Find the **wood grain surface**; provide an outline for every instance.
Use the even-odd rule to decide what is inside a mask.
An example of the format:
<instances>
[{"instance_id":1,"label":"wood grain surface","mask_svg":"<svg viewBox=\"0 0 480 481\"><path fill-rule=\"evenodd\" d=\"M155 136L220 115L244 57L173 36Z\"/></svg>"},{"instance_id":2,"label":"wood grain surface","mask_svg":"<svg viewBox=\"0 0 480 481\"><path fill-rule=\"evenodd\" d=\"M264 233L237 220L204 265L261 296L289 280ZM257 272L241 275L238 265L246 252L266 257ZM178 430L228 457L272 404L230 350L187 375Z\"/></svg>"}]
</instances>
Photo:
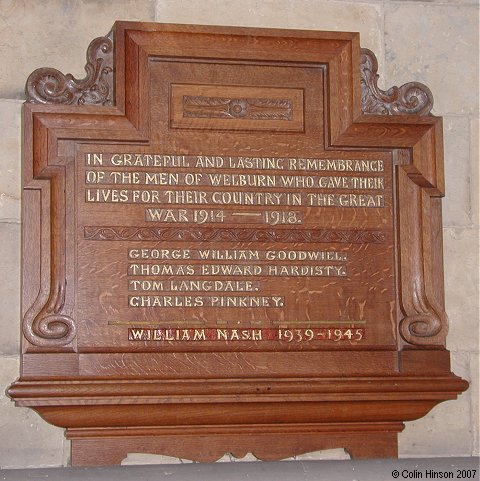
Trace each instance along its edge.
<instances>
[{"instance_id":1,"label":"wood grain surface","mask_svg":"<svg viewBox=\"0 0 480 481\"><path fill-rule=\"evenodd\" d=\"M130 452L158 453L201 461L214 461L227 452L241 457L248 452L268 461L314 450L343 447L355 458L397 456L397 436L406 421L423 416L437 403L454 398L469 385L451 373L445 342L448 326L444 303L441 221L441 199L444 191L442 119L428 114L434 101L427 87L415 82L382 92L377 85L377 64L373 52L360 49L358 34L348 33L117 22L109 36L94 39L87 54L87 77L81 81L52 69L39 69L29 77L24 112L22 373L8 392L17 405L34 408L46 421L66 429L72 444L72 465L118 464Z\"/></svg>"}]
</instances>

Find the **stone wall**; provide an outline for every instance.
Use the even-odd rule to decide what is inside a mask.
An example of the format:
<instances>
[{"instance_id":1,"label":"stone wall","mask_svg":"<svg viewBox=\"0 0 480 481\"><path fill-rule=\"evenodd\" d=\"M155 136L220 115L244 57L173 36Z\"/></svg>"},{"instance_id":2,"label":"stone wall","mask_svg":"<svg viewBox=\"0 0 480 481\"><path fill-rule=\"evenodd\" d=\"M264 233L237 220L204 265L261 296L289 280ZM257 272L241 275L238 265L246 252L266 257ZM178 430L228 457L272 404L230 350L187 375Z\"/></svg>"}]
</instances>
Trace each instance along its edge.
<instances>
[{"instance_id":1,"label":"stone wall","mask_svg":"<svg viewBox=\"0 0 480 481\"><path fill-rule=\"evenodd\" d=\"M448 347L452 353L452 371L473 383L471 388L456 401L442 403L423 419L409 423L399 438L400 457L468 456L479 454L478 384L479 372L478 331L478 130L478 0L429 0L423 1L358 0L21 0L0 0L0 203L0 383L2 390L0 401L0 468L63 466L68 464L68 446L61 429L50 426L30 410L15 407L3 394L4 389L18 376L19 365L20 229L20 167L21 109L25 79L37 67L51 66L82 78L86 47L93 38L106 33L116 19L166 22L353 31L360 31L362 46L372 49L379 58L381 85L389 86L415 80L427 84L433 92L435 100L434 114L444 116L446 178L447 194L444 203L444 245L447 312L451 320ZM344 457L336 450L329 453L312 453L307 459ZM143 457L142 461L153 462L153 458Z\"/></svg>"}]
</instances>

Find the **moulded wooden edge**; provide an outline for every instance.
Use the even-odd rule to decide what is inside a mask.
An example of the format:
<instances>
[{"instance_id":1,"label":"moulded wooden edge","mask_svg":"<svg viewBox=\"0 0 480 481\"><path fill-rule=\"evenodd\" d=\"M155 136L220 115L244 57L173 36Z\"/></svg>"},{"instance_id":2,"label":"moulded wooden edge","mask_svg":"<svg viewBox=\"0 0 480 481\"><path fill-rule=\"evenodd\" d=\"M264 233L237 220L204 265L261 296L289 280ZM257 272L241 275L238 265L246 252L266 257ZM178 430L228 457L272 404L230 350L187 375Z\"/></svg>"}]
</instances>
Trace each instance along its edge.
<instances>
[{"instance_id":1,"label":"moulded wooden edge","mask_svg":"<svg viewBox=\"0 0 480 481\"><path fill-rule=\"evenodd\" d=\"M243 402L239 400L227 402L216 402L211 399L207 402L199 403L193 399L191 403L164 403L162 399L157 403L143 404L141 400L132 397L129 404L116 403L102 404L89 404L86 398L81 404L57 405L48 405L37 399L34 405L27 405L38 413L44 420L53 425L64 428L103 428L153 426L176 426L180 428L209 424L216 425L242 424L255 426L259 424L306 423L398 422L411 421L423 417L436 405L445 400L454 400L457 394L443 393L443 399L417 398L412 394L408 400L405 396L395 399L388 399L356 400L343 401L338 399L322 400L298 400L297 396L285 397L280 400L262 402L258 399ZM23 402L16 405L24 406Z\"/></svg>"},{"instance_id":2,"label":"moulded wooden edge","mask_svg":"<svg viewBox=\"0 0 480 481\"><path fill-rule=\"evenodd\" d=\"M450 373L436 376L420 375L401 375L358 377L277 378L237 379L185 379L181 380L139 379L86 379L82 378L57 380L18 380L8 390L9 396L22 405L35 405L113 404L130 403L133 396L144 404L159 403L208 402L212 400L219 402L230 402L237 399L242 402L263 402L280 401L286 396L309 400L334 400L407 399L415 393L422 398L441 399L447 392L451 396L465 390L468 386L467 382Z\"/></svg>"},{"instance_id":3,"label":"moulded wooden edge","mask_svg":"<svg viewBox=\"0 0 480 481\"><path fill-rule=\"evenodd\" d=\"M141 380L107 380L19 381L13 384L8 393L18 405L34 408L48 423L67 428L105 428L127 426L157 426L219 424L305 423L358 422L402 422L423 416L435 405L445 400L454 399L469 386L467 382L451 374L442 376L404 376L357 378L344 378L231 380L173 380L169 381Z\"/></svg>"}]
</instances>

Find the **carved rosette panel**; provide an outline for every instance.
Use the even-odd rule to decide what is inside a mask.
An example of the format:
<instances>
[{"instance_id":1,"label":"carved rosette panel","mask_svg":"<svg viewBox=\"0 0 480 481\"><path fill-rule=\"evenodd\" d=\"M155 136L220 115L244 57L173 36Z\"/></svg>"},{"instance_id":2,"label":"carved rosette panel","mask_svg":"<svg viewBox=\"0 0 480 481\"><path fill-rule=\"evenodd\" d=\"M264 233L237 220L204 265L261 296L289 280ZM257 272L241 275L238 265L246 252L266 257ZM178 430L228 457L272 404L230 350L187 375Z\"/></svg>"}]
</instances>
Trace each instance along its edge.
<instances>
[{"instance_id":1,"label":"carved rosette panel","mask_svg":"<svg viewBox=\"0 0 480 481\"><path fill-rule=\"evenodd\" d=\"M381 90L377 84L379 76L377 73L378 69L378 63L374 53L367 49L362 49L360 66L361 74L362 100L362 110L364 114L396 115L405 114L428 115L433 107L433 95L427 86L417 82L410 82L399 87L395 86L385 91Z\"/></svg>"},{"instance_id":2,"label":"carved rosette panel","mask_svg":"<svg viewBox=\"0 0 480 481\"><path fill-rule=\"evenodd\" d=\"M220 229L176 228L130 227L104 227L86 226L84 232L84 238L90 240L123 241L143 241L150 240L208 242L218 241L227 242L253 242L312 243L324 242L329 243L333 242L342 243L383 243L385 239L385 233L381 231L345 230L344 231L324 230L263 229L224 228Z\"/></svg>"},{"instance_id":3,"label":"carved rosette panel","mask_svg":"<svg viewBox=\"0 0 480 481\"><path fill-rule=\"evenodd\" d=\"M293 102L288 99L250 98L228 98L197 96L183 96L183 117L190 118L214 118L237 119L268 120L285 120L289 121L293 119Z\"/></svg>"},{"instance_id":4,"label":"carved rosette panel","mask_svg":"<svg viewBox=\"0 0 480 481\"><path fill-rule=\"evenodd\" d=\"M97 105L113 105L114 68L113 63L113 31L106 36L94 39L89 45L86 56L87 62L85 66L86 76L82 79L76 79L70 74L64 74L53 68L41 68L34 71L29 77L26 84L26 102L47 104L82 105L86 104Z\"/></svg>"}]
</instances>

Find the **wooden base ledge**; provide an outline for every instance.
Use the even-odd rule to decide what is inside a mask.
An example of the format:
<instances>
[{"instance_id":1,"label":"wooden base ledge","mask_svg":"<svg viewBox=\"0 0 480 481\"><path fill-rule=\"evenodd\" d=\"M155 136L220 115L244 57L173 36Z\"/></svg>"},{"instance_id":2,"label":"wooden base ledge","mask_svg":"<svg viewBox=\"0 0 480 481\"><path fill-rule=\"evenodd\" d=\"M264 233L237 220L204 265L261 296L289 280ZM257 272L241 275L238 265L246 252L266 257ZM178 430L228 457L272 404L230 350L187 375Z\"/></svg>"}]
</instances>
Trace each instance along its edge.
<instances>
[{"instance_id":1,"label":"wooden base ledge","mask_svg":"<svg viewBox=\"0 0 480 481\"><path fill-rule=\"evenodd\" d=\"M190 428L175 427L165 428L99 429L95 430L83 429L67 429L67 438L71 440L72 466L87 466L120 464L127 454L135 452L173 456L200 462L214 462L228 452L238 459L250 453L260 460L269 461L277 460L313 451L343 447L355 459L397 457L397 433L404 429L403 423L358 423L354 424L340 424L260 425L252 427L238 425L228 426L205 426Z\"/></svg>"},{"instance_id":2,"label":"wooden base ledge","mask_svg":"<svg viewBox=\"0 0 480 481\"><path fill-rule=\"evenodd\" d=\"M19 406L31 407L48 422L67 429L67 436L72 442L72 465L77 466L118 464L131 452L161 454L199 461L214 461L228 453L240 458L250 452L260 459L275 460L322 449L345 448L353 458L397 457L397 435L404 427L403 423L424 416L439 402L456 398L469 384L450 373L440 376L412 376L291 379L223 380L94 380L20 380L10 388L9 393Z\"/></svg>"}]
</instances>

